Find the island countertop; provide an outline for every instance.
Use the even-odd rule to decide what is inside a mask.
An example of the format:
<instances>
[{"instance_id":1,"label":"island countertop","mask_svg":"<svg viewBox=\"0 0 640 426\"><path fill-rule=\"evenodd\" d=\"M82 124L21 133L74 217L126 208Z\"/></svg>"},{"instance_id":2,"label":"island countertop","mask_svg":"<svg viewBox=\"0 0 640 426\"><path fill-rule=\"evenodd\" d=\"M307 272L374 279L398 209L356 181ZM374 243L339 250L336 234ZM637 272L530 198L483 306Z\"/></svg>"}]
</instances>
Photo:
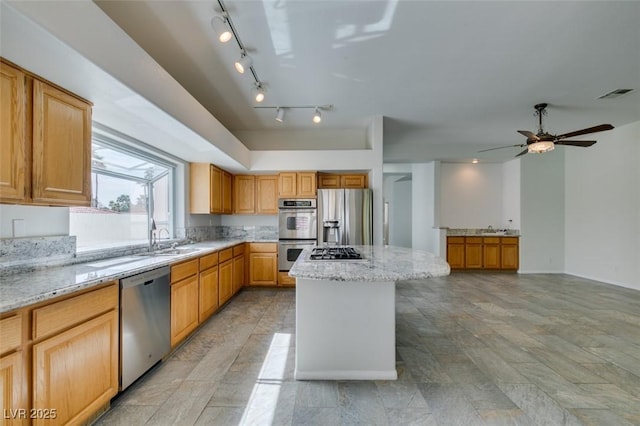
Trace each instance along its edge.
<instances>
[{"instance_id":1,"label":"island countertop","mask_svg":"<svg viewBox=\"0 0 640 426\"><path fill-rule=\"evenodd\" d=\"M312 248L308 248L303 251L289 272L290 276L297 278L340 281L360 281L364 282L410 280L429 278L448 275L451 271L448 263L443 259L431 253L425 251L392 246L354 246L363 256L364 260L309 260Z\"/></svg>"}]
</instances>

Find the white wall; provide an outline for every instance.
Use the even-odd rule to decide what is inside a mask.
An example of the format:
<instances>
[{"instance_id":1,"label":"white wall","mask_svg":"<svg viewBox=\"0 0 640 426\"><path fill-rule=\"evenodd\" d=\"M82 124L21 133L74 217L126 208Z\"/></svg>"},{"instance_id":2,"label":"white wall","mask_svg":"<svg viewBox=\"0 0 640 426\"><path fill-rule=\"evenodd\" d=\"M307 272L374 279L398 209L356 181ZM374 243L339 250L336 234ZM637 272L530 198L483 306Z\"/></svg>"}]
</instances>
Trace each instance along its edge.
<instances>
[{"instance_id":1,"label":"white wall","mask_svg":"<svg viewBox=\"0 0 640 426\"><path fill-rule=\"evenodd\" d=\"M440 226L455 228L485 228L490 225L495 228L503 228L503 164L473 164L441 163L440 168Z\"/></svg>"},{"instance_id":2,"label":"white wall","mask_svg":"<svg viewBox=\"0 0 640 426\"><path fill-rule=\"evenodd\" d=\"M412 248L412 179L404 177L392 176L386 179L388 182L385 196L385 200L389 202L389 245Z\"/></svg>"},{"instance_id":3,"label":"white wall","mask_svg":"<svg viewBox=\"0 0 640 426\"><path fill-rule=\"evenodd\" d=\"M521 211L521 199L520 195L521 177L520 159L515 159L503 164L502 175L502 199L503 203L502 220L498 228L515 229L521 229L520 221Z\"/></svg>"},{"instance_id":4,"label":"white wall","mask_svg":"<svg viewBox=\"0 0 640 426\"><path fill-rule=\"evenodd\" d=\"M597 135L598 143L588 149L566 148L566 206L565 210L566 226L566 272L572 274L640 290L640 121Z\"/></svg>"},{"instance_id":5,"label":"white wall","mask_svg":"<svg viewBox=\"0 0 640 426\"><path fill-rule=\"evenodd\" d=\"M564 272L565 218L564 195L564 158L565 150L559 148L553 151L540 155L529 154L522 157L521 164L521 228L520 249L520 272L527 273L557 273Z\"/></svg>"},{"instance_id":6,"label":"white wall","mask_svg":"<svg viewBox=\"0 0 640 426\"><path fill-rule=\"evenodd\" d=\"M69 208L65 207L51 207L31 206L9 205L0 204L0 238L13 238L13 219L23 219L24 235L19 235L24 237L45 236L69 235Z\"/></svg>"},{"instance_id":7,"label":"white wall","mask_svg":"<svg viewBox=\"0 0 640 426\"><path fill-rule=\"evenodd\" d=\"M439 162L412 164L412 195L413 199L412 208L412 248L424 250L437 254L440 252L440 245L439 230L434 228L435 227L437 203L436 196L437 193L436 188L438 180Z\"/></svg>"}]
</instances>

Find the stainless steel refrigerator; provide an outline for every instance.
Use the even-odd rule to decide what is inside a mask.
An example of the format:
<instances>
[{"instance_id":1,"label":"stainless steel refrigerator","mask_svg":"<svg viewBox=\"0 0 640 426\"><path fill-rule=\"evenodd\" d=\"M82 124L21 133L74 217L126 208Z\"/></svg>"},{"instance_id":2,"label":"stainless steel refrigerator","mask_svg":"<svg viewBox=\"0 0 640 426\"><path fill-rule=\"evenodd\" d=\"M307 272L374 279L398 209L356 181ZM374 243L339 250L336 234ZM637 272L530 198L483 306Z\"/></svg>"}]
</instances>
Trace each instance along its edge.
<instances>
[{"instance_id":1,"label":"stainless steel refrigerator","mask_svg":"<svg viewBox=\"0 0 640 426\"><path fill-rule=\"evenodd\" d=\"M318 189L317 207L318 229L318 245L372 245L372 205L372 189Z\"/></svg>"}]
</instances>

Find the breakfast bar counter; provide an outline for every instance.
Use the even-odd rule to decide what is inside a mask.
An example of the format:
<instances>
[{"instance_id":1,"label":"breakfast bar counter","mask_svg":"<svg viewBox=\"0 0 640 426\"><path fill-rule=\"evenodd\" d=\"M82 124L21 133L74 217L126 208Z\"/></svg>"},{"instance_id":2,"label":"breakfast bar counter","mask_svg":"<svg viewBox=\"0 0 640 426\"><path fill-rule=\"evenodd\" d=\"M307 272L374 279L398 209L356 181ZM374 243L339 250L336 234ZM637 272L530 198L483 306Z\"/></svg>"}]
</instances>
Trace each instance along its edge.
<instances>
[{"instance_id":1,"label":"breakfast bar counter","mask_svg":"<svg viewBox=\"0 0 640 426\"><path fill-rule=\"evenodd\" d=\"M289 272L291 276L296 278L296 349L295 378L300 380L397 380L395 361L395 282L401 280L416 280L448 275L451 269L445 260L425 251L389 246L355 246L364 258L359 260L311 260L311 249L305 249Z\"/></svg>"}]
</instances>

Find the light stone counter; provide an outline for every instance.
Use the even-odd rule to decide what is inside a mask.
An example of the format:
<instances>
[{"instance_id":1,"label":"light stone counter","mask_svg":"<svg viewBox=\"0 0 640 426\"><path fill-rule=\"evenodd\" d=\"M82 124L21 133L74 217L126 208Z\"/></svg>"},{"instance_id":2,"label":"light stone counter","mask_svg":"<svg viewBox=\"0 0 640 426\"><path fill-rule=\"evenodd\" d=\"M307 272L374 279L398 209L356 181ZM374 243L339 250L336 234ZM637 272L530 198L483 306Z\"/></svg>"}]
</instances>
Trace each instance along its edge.
<instances>
[{"instance_id":1,"label":"light stone counter","mask_svg":"<svg viewBox=\"0 0 640 426\"><path fill-rule=\"evenodd\" d=\"M362 261L328 260L316 261L310 259L311 249L305 249L288 274L296 278L296 329L295 376L296 380L397 380L396 362L395 317L395 283L399 280L416 280L448 275L451 269L445 260L427 252L390 246L354 246L366 258Z\"/></svg>"},{"instance_id":2,"label":"light stone counter","mask_svg":"<svg viewBox=\"0 0 640 426\"><path fill-rule=\"evenodd\" d=\"M196 249L192 252L175 255L164 255L148 256L134 255L101 260L66 266L53 267L3 276L0 279L0 314L12 310L99 285L106 282L116 280L182 261L201 256L208 253L224 249L247 241L241 240L219 240L187 245L179 248ZM261 240L259 242L277 242Z\"/></svg>"},{"instance_id":3,"label":"light stone counter","mask_svg":"<svg viewBox=\"0 0 640 426\"><path fill-rule=\"evenodd\" d=\"M361 281L365 282L384 281L413 280L447 275L451 272L448 263L443 259L429 252L392 246L354 246L366 259L360 260L313 261L308 259L313 249L309 248L304 250L289 272L292 277L324 280L343 281Z\"/></svg>"}]
</instances>

